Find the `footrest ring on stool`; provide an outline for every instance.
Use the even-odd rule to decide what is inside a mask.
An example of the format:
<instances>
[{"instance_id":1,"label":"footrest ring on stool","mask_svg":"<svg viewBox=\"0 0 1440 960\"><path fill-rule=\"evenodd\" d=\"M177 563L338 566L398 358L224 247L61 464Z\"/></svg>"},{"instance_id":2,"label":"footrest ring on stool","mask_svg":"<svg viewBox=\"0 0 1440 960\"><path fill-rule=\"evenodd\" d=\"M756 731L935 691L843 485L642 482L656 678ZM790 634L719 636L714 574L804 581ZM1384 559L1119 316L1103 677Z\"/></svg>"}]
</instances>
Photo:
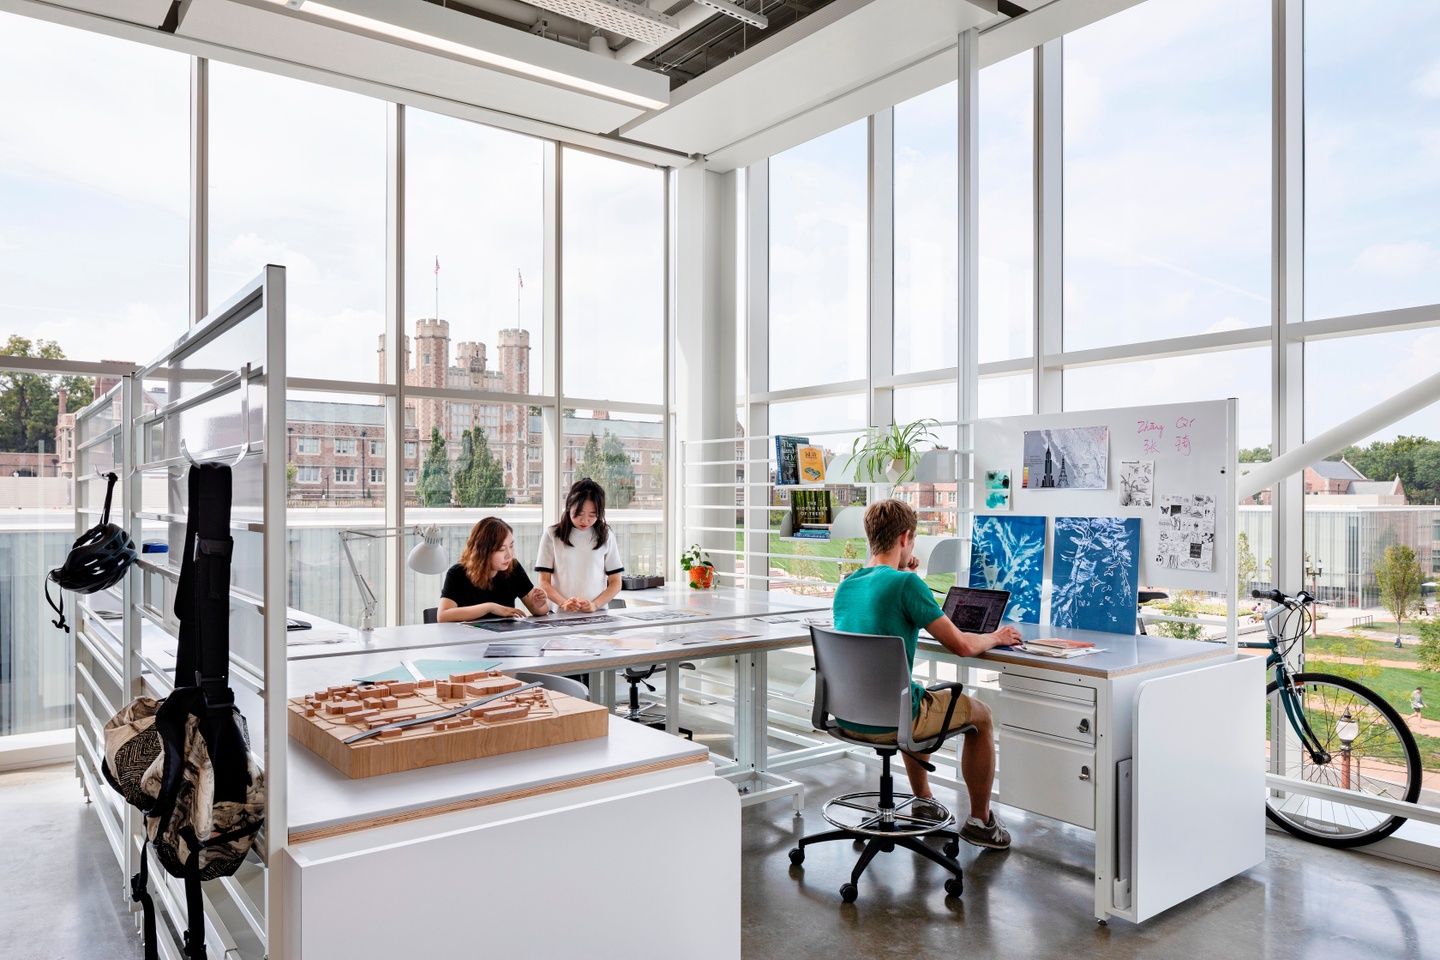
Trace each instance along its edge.
<instances>
[{"instance_id":1,"label":"footrest ring on stool","mask_svg":"<svg viewBox=\"0 0 1440 960\"><path fill-rule=\"evenodd\" d=\"M954 822L947 808L932 799L927 802L945 812L944 818L938 820L908 813L908 809L916 798L907 794L892 794L893 805L888 817L879 805L881 797L880 792L858 792L833 798L822 807L822 815L827 822L840 829L868 836L924 836L942 830Z\"/></svg>"}]
</instances>

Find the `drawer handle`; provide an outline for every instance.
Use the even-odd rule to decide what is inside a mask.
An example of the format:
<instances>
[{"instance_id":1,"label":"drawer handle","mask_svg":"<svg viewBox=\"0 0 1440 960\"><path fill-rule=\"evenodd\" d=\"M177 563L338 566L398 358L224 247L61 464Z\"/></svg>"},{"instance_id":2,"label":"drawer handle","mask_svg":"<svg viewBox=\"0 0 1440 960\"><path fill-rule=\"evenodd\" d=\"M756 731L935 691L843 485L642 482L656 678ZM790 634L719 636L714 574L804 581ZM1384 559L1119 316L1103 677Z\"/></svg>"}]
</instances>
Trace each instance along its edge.
<instances>
[{"instance_id":1,"label":"drawer handle","mask_svg":"<svg viewBox=\"0 0 1440 960\"><path fill-rule=\"evenodd\" d=\"M1081 781L1089 781L1091 777L1090 767L1086 766L1082 766L1078 779Z\"/></svg>"},{"instance_id":2,"label":"drawer handle","mask_svg":"<svg viewBox=\"0 0 1440 960\"><path fill-rule=\"evenodd\" d=\"M1081 719L1077 727L1078 732L1083 733L1088 733L1090 730L1090 720L1087 718Z\"/></svg>"}]
</instances>

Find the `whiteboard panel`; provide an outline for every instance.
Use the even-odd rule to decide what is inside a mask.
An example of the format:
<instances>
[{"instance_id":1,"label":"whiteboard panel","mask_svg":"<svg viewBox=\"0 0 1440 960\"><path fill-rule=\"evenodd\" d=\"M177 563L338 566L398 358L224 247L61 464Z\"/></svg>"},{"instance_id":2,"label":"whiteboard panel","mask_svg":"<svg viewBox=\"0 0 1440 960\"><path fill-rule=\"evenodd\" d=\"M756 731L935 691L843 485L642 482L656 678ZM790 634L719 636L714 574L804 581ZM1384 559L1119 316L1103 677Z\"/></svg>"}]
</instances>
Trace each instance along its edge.
<instances>
[{"instance_id":1,"label":"whiteboard panel","mask_svg":"<svg viewBox=\"0 0 1440 960\"><path fill-rule=\"evenodd\" d=\"M971 490L976 515L1009 514L1047 517L1045 581L1050 584L1054 550L1054 519L1058 517L1135 517L1141 520L1140 586L1233 593L1236 527L1236 403L1235 399L1192 403L1166 404L980 420L973 423L974 455ZM1023 447L1025 431L1102 426L1109 428L1108 481L1105 489L1023 489ZM1167 570L1157 560L1160 497L1178 494L1203 494L1213 496L1217 508L1212 570ZM1133 459L1154 460L1154 489L1151 507L1120 506L1119 461ZM1010 470L1012 485L1011 510L985 510L984 471ZM1041 622L1049 622L1049 589Z\"/></svg>"}]
</instances>

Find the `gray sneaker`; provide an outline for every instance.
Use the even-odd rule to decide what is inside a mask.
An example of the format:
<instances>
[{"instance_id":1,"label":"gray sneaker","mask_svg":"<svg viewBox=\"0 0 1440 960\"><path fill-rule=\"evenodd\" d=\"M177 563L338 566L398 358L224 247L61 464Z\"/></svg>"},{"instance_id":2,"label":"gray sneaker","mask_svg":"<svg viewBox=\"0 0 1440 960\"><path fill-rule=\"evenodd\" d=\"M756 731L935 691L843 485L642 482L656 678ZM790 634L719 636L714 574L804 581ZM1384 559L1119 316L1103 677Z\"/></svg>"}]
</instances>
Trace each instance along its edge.
<instances>
[{"instance_id":1,"label":"gray sneaker","mask_svg":"<svg viewBox=\"0 0 1440 960\"><path fill-rule=\"evenodd\" d=\"M1008 849L1011 839L1008 831L992 809L988 823L983 823L976 817L968 817L959 831L960 838L973 845L993 849Z\"/></svg>"},{"instance_id":2,"label":"gray sneaker","mask_svg":"<svg viewBox=\"0 0 1440 960\"><path fill-rule=\"evenodd\" d=\"M943 825L949 822L951 818L948 810L941 804L929 798L916 798L901 812L910 816Z\"/></svg>"}]
</instances>

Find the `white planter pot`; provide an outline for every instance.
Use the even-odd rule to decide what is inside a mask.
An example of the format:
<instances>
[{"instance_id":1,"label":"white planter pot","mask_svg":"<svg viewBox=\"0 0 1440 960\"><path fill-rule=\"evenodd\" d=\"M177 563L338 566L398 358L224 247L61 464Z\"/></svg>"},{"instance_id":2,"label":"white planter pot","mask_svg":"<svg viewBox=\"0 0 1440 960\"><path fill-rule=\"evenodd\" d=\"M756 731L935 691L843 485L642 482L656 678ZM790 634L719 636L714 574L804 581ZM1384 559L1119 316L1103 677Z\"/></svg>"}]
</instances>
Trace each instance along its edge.
<instances>
[{"instance_id":1,"label":"white planter pot","mask_svg":"<svg viewBox=\"0 0 1440 960\"><path fill-rule=\"evenodd\" d=\"M897 483L906 470L906 465L904 459L894 458L887 469L886 475L891 484Z\"/></svg>"}]
</instances>

